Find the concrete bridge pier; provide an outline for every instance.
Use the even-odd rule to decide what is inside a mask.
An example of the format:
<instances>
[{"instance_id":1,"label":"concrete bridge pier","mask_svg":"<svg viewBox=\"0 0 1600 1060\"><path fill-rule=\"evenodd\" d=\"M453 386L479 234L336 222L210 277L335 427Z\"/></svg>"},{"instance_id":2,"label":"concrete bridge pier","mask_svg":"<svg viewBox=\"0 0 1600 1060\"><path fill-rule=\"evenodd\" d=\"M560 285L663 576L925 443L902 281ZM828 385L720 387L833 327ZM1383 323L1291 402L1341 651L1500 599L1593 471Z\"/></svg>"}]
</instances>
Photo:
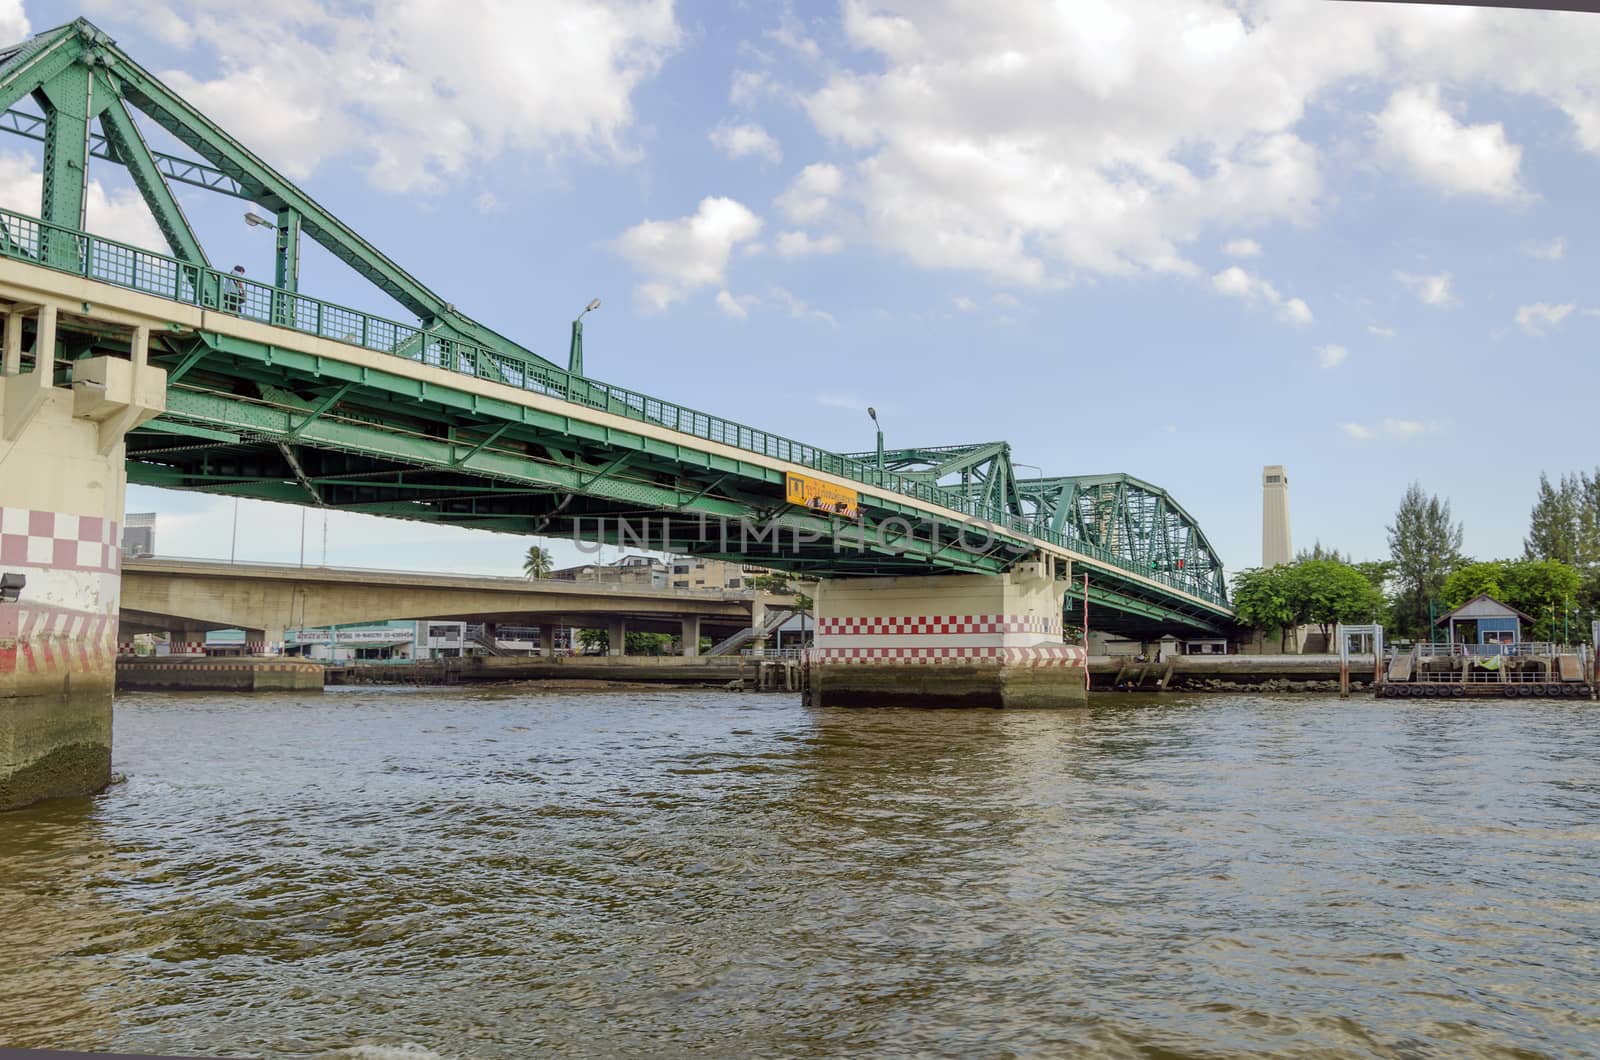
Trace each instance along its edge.
<instances>
[{"instance_id":1,"label":"concrete bridge pier","mask_svg":"<svg viewBox=\"0 0 1600 1060\"><path fill-rule=\"evenodd\" d=\"M817 628L810 656L810 702L816 706L999 707L1022 708L1074 707L1086 704L1084 650L1062 642L1062 611L1067 581L1057 578L1056 561L1046 556L1002 574L830 579L819 581L815 597Z\"/></svg>"},{"instance_id":2,"label":"concrete bridge pier","mask_svg":"<svg viewBox=\"0 0 1600 1060\"><path fill-rule=\"evenodd\" d=\"M626 620L620 617L608 619L608 649L607 654L613 656L621 656L626 654Z\"/></svg>"},{"instance_id":3,"label":"concrete bridge pier","mask_svg":"<svg viewBox=\"0 0 1600 1060\"><path fill-rule=\"evenodd\" d=\"M699 657L699 643L701 635L701 619L698 615L681 619L681 635L682 655L689 657Z\"/></svg>"},{"instance_id":4,"label":"concrete bridge pier","mask_svg":"<svg viewBox=\"0 0 1600 1060\"><path fill-rule=\"evenodd\" d=\"M174 655L203 655L204 645L211 627L199 626L182 626L184 627L167 630L169 652Z\"/></svg>"},{"instance_id":5,"label":"concrete bridge pier","mask_svg":"<svg viewBox=\"0 0 1600 1060\"><path fill-rule=\"evenodd\" d=\"M0 596L0 809L22 807L43 798L94 793L110 781L111 723L120 587L119 533L126 485L124 435L164 409L165 372L147 365L148 327L130 327L128 358L96 356L71 361L62 386L57 385L57 307L11 305L0 338L0 574L26 582Z\"/></svg>"},{"instance_id":6,"label":"concrete bridge pier","mask_svg":"<svg viewBox=\"0 0 1600 1060\"><path fill-rule=\"evenodd\" d=\"M283 625L251 628L244 626L241 630L244 634L246 654L261 656L282 654L286 638L286 631Z\"/></svg>"}]
</instances>

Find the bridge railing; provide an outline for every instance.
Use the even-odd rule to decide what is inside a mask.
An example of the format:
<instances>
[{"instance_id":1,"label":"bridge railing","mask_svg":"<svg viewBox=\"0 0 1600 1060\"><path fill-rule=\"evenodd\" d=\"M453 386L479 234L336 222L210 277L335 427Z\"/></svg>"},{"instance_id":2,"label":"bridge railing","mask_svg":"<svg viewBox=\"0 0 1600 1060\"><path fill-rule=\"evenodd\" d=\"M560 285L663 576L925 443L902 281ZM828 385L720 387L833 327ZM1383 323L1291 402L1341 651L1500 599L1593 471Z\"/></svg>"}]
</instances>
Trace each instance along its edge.
<instances>
[{"instance_id":1,"label":"bridge railing","mask_svg":"<svg viewBox=\"0 0 1600 1060\"><path fill-rule=\"evenodd\" d=\"M1152 569L1092 542L1049 530L1030 518L978 502L956 490L879 469L873 464L607 383L572 374L546 362L483 347L425 329L252 280L240 274L211 269L0 208L0 255L71 273L119 287L345 343L575 403L824 472L921 500L1003 528L1016 536L1044 540L1223 607L1227 599L1201 580L1201 570L1184 576Z\"/></svg>"}]
</instances>

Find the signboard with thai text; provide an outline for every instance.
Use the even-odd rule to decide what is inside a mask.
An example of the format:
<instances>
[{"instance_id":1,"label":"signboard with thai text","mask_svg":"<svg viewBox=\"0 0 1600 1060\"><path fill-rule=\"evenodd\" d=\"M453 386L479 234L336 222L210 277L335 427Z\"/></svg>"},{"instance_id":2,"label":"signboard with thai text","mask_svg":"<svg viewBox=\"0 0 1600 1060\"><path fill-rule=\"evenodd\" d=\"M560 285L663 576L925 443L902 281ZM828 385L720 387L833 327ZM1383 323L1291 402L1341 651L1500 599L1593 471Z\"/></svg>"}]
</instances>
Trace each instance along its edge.
<instances>
[{"instance_id":1,"label":"signboard with thai text","mask_svg":"<svg viewBox=\"0 0 1600 1060\"><path fill-rule=\"evenodd\" d=\"M859 495L856 490L809 476L786 471L786 495L789 503L849 519L856 519L859 515Z\"/></svg>"}]
</instances>

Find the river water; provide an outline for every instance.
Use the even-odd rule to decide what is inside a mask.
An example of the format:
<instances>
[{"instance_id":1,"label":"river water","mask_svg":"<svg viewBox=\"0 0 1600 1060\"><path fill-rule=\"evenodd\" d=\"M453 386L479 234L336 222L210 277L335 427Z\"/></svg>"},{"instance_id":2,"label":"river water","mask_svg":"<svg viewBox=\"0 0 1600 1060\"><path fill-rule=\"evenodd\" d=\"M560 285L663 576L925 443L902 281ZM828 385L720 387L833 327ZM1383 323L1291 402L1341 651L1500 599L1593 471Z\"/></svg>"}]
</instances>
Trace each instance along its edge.
<instances>
[{"instance_id":1,"label":"river water","mask_svg":"<svg viewBox=\"0 0 1600 1060\"><path fill-rule=\"evenodd\" d=\"M1600 1041L1600 706L1567 702L1386 701L1234 696L1099 699L1087 710L1026 713L808 710L787 695L358 688L297 697L127 696L117 703L115 767L128 778L102 795L0 815L0 1045L221 1055L485 1056L576 1055L1135 1055L1502 1056L1595 1054Z\"/></svg>"}]
</instances>

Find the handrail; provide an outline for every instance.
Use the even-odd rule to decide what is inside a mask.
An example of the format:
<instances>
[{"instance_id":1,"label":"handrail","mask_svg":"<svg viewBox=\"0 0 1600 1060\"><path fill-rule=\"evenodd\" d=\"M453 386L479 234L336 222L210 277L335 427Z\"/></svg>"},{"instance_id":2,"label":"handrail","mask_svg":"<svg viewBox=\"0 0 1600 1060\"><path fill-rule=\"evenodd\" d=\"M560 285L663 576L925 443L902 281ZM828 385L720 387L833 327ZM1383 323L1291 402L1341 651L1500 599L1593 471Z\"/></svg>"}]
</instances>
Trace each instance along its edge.
<instances>
[{"instance_id":1,"label":"handrail","mask_svg":"<svg viewBox=\"0 0 1600 1060\"><path fill-rule=\"evenodd\" d=\"M604 382L572 374L560 368L430 332L425 329L199 265L0 208L0 255L151 295L353 345L567 401L821 471L923 501L988 523L1019 538L1042 540L1225 608L1227 598L1191 578L1178 578L1165 571L1144 569L1140 562L1117 555L1099 545L1041 527L1037 519L979 503L957 490L876 468L873 464Z\"/></svg>"}]
</instances>

